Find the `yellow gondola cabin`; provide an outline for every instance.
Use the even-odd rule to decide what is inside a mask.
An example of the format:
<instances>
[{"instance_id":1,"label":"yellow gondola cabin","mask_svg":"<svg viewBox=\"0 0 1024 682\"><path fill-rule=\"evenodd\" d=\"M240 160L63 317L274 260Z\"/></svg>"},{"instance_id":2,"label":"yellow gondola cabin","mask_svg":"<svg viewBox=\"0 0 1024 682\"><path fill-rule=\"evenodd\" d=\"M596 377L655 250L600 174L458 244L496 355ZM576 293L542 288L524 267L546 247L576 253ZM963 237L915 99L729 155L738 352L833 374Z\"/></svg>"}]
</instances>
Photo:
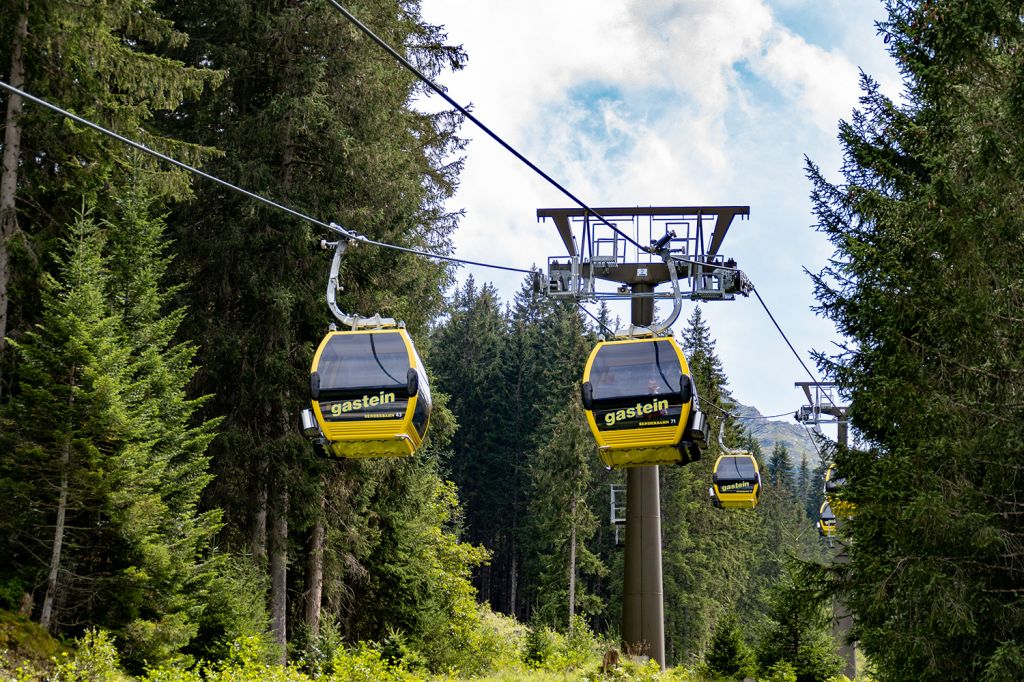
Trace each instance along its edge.
<instances>
[{"instance_id":1,"label":"yellow gondola cabin","mask_svg":"<svg viewBox=\"0 0 1024 682\"><path fill-rule=\"evenodd\" d=\"M842 499L839 493L846 486L846 477L839 475L836 465L833 463L828 466L825 473L823 490L825 497L834 513L842 517L849 517L853 515L855 506L851 503Z\"/></svg>"},{"instance_id":2,"label":"yellow gondola cabin","mask_svg":"<svg viewBox=\"0 0 1024 682\"><path fill-rule=\"evenodd\" d=\"M653 337L599 342L589 357L585 368L582 387L582 400L588 424L598 445L600 456L606 465L614 468L688 462L700 458L699 446L707 440L707 427L703 416L695 406L696 395L685 357L672 337Z\"/></svg>"},{"instance_id":3,"label":"yellow gondola cabin","mask_svg":"<svg viewBox=\"0 0 1024 682\"><path fill-rule=\"evenodd\" d=\"M307 434L317 439L329 454L344 458L411 456L420 446L428 426L431 409L431 396L423 365L406 331L400 328L329 332L319 345L313 360L310 378L312 409L304 412L303 425Z\"/></svg>"},{"instance_id":4,"label":"yellow gondola cabin","mask_svg":"<svg viewBox=\"0 0 1024 682\"><path fill-rule=\"evenodd\" d=\"M836 534L836 518L828 502L828 500L822 503L819 512L819 519L817 525L820 537L831 538Z\"/></svg>"},{"instance_id":5,"label":"yellow gondola cabin","mask_svg":"<svg viewBox=\"0 0 1024 682\"><path fill-rule=\"evenodd\" d=\"M710 493L714 506L726 509L752 509L756 507L761 493L761 480L758 463L753 455L744 452L721 455L716 461L713 471Z\"/></svg>"}]
</instances>

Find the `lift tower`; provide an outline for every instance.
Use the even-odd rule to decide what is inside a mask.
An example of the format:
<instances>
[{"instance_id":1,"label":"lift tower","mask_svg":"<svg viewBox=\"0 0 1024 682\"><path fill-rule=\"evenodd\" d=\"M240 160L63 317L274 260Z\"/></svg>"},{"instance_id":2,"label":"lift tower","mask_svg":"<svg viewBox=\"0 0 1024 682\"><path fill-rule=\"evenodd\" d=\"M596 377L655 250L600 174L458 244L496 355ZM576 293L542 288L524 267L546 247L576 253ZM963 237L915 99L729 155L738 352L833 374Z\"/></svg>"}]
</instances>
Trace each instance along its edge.
<instances>
[{"instance_id":1,"label":"lift tower","mask_svg":"<svg viewBox=\"0 0 1024 682\"><path fill-rule=\"evenodd\" d=\"M837 440L843 447L847 447L848 435L848 421L847 417L848 407L839 405L840 400L835 384L831 382L795 382L794 386L803 389L808 404L801 406L794 417L799 422L816 426L826 423L837 423Z\"/></svg>"},{"instance_id":2,"label":"lift tower","mask_svg":"<svg viewBox=\"0 0 1024 682\"><path fill-rule=\"evenodd\" d=\"M670 320L657 322L657 329L667 330L679 312L679 303L682 298L698 301L733 300L737 292L746 296L753 287L734 261L719 254L719 249L735 217L749 217L748 206L600 208L588 210L577 208L537 209L538 220L553 220L568 254L549 258L547 272L537 277L537 290L551 297L580 301L629 300L631 304L631 326L616 332L616 336L629 336L653 328L655 300L672 300L675 304ZM622 626L623 647L627 653L648 655L665 668L659 467L644 466L627 469L624 587ZM656 292L658 285L673 282L674 292ZM613 291L600 291L599 281L617 284Z\"/></svg>"},{"instance_id":3,"label":"lift tower","mask_svg":"<svg viewBox=\"0 0 1024 682\"><path fill-rule=\"evenodd\" d=\"M802 388L808 403L800 407L794 416L798 422L815 427L828 423L835 423L837 427L837 442L845 449L848 445L848 406L841 405L837 388L833 382L795 382L795 387ZM856 677L856 643L847 641L854 620L846 607L836 601L836 616L833 626L833 633L840 643L840 654L845 662L844 675L851 680ZM841 564L849 561L845 546L841 542L837 544L833 559Z\"/></svg>"}]
</instances>

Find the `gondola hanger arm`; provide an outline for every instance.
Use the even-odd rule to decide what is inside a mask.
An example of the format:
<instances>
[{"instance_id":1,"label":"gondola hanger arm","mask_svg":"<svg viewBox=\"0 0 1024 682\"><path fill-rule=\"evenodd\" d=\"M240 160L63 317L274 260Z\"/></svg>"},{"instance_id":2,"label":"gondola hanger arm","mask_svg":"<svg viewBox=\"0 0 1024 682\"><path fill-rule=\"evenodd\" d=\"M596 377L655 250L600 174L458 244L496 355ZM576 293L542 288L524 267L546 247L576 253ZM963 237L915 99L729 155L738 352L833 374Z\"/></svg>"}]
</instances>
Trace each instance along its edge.
<instances>
[{"instance_id":1,"label":"gondola hanger arm","mask_svg":"<svg viewBox=\"0 0 1024 682\"><path fill-rule=\"evenodd\" d=\"M404 327L404 323L398 322L393 318L384 318L377 314L372 317L364 317L347 314L339 309L337 302L337 292L343 290L339 277L341 259L349 244L349 239L340 239L335 242L321 241L322 249L335 248L328 280L326 295L328 306L335 317L343 326L353 330L371 328Z\"/></svg>"},{"instance_id":2,"label":"gondola hanger arm","mask_svg":"<svg viewBox=\"0 0 1024 682\"><path fill-rule=\"evenodd\" d=\"M722 452L731 455L744 455L749 454L745 451L739 450L726 446L724 442L724 432L727 419L727 415L721 419L718 437L718 441Z\"/></svg>"},{"instance_id":3,"label":"gondola hanger arm","mask_svg":"<svg viewBox=\"0 0 1024 682\"><path fill-rule=\"evenodd\" d=\"M667 245L670 238L675 236L674 232L670 231L650 249L657 249L657 251L665 263L670 276L673 298L673 310L664 321L649 326L631 325L624 329L617 330L615 336L620 337L633 338L637 336L645 336L649 333L654 336L665 336L671 334L671 328L680 315L682 308L682 297L676 264Z\"/></svg>"}]
</instances>

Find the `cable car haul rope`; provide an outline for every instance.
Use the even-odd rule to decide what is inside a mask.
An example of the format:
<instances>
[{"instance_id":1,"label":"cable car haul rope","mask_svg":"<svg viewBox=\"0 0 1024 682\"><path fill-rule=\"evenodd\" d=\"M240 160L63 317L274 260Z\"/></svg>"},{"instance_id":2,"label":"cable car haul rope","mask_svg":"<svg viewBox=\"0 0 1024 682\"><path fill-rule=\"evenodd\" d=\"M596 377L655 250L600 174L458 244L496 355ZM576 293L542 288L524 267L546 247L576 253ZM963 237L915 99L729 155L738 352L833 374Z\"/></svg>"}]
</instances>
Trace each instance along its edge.
<instances>
[{"instance_id":1,"label":"cable car haul rope","mask_svg":"<svg viewBox=\"0 0 1024 682\"><path fill-rule=\"evenodd\" d=\"M431 402L424 366L402 324L379 316L367 318L345 315L336 306L338 264L346 243L356 241L456 263L527 273L531 270L461 259L371 240L333 222L315 218L161 153L0 80L0 87L134 148L339 236L328 286L328 305L346 330L329 332L320 343L311 368L311 407L301 413L304 432L336 457L398 456L412 454L422 443L429 421ZM706 418L698 408L695 389L684 356L673 338L656 336L667 331L667 324L651 338L631 337L597 344L587 363L583 386L587 420L606 465L616 468L666 463L684 463L698 459L708 436ZM644 253L657 253L661 243L643 246L569 192L494 133L420 73L416 72L431 88L600 223ZM407 67L416 70L334 1L328 0ZM670 267L675 303L674 320L681 298L674 266ZM759 294L758 299L774 323L774 318ZM380 369L386 380L371 376ZM390 348L387 363L381 352Z\"/></svg>"}]
</instances>

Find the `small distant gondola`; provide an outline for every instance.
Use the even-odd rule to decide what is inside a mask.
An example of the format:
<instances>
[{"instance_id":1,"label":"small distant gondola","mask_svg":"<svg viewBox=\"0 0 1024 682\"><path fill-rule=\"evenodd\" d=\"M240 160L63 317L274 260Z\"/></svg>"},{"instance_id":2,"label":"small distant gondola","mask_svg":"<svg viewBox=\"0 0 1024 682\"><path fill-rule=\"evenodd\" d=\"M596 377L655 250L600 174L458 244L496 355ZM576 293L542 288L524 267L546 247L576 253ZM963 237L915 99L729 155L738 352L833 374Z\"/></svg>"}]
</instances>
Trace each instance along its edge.
<instances>
[{"instance_id":1,"label":"small distant gondola","mask_svg":"<svg viewBox=\"0 0 1024 682\"><path fill-rule=\"evenodd\" d=\"M819 519L817 524L819 535L825 538L832 538L836 532L836 518L828 501L822 503L819 512Z\"/></svg>"},{"instance_id":2,"label":"small distant gondola","mask_svg":"<svg viewBox=\"0 0 1024 682\"><path fill-rule=\"evenodd\" d=\"M844 517L852 516L854 511L854 505L846 500L842 499L841 492L846 485L847 481L846 477L840 476L835 464L831 463L825 471L823 491L826 499L830 506L837 515Z\"/></svg>"},{"instance_id":3,"label":"small distant gondola","mask_svg":"<svg viewBox=\"0 0 1024 682\"><path fill-rule=\"evenodd\" d=\"M708 491L715 507L727 509L752 509L756 507L761 493L761 478L758 464L754 456L745 452L736 452L722 455L716 460L712 475L712 486Z\"/></svg>"},{"instance_id":4,"label":"small distant gondola","mask_svg":"<svg viewBox=\"0 0 1024 682\"><path fill-rule=\"evenodd\" d=\"M402 327L345 331L331 331L322 340L314 356L310 377L312 408L303 413L303 425L307 434L319 442L329 454L342 458L397 457L412 455L420 446L427 428L432 407L428 381L421 361L407 332Z\"/></svg>"},{"instance_id":5,"label":"small distant gondola","mask_svg":"<svg viewBox=\"0 0 1024 682\"><path fill-rule=\"evenodd\" d=\"M827 495L835 493L846 484L846 478L839 476L835 463L831 463L826 470L824 480L824 493Z\"/></svg>"},{"instance_id":6,"label":"small distant gondola","mask_svg":"<svg viewBox=\"0 0 1024 682\"><path fill-rule=\"evenodd\" d=\"M670 337L620 339L598 342L586 364L582 386L582 401L588 424L597 443L602 460L609 467L616 468L690 462L700 458L700 447L707 441L707 428L704 416L696 407L696 394L685 357L675 340Z\"/></svg>"}]
</instances>

